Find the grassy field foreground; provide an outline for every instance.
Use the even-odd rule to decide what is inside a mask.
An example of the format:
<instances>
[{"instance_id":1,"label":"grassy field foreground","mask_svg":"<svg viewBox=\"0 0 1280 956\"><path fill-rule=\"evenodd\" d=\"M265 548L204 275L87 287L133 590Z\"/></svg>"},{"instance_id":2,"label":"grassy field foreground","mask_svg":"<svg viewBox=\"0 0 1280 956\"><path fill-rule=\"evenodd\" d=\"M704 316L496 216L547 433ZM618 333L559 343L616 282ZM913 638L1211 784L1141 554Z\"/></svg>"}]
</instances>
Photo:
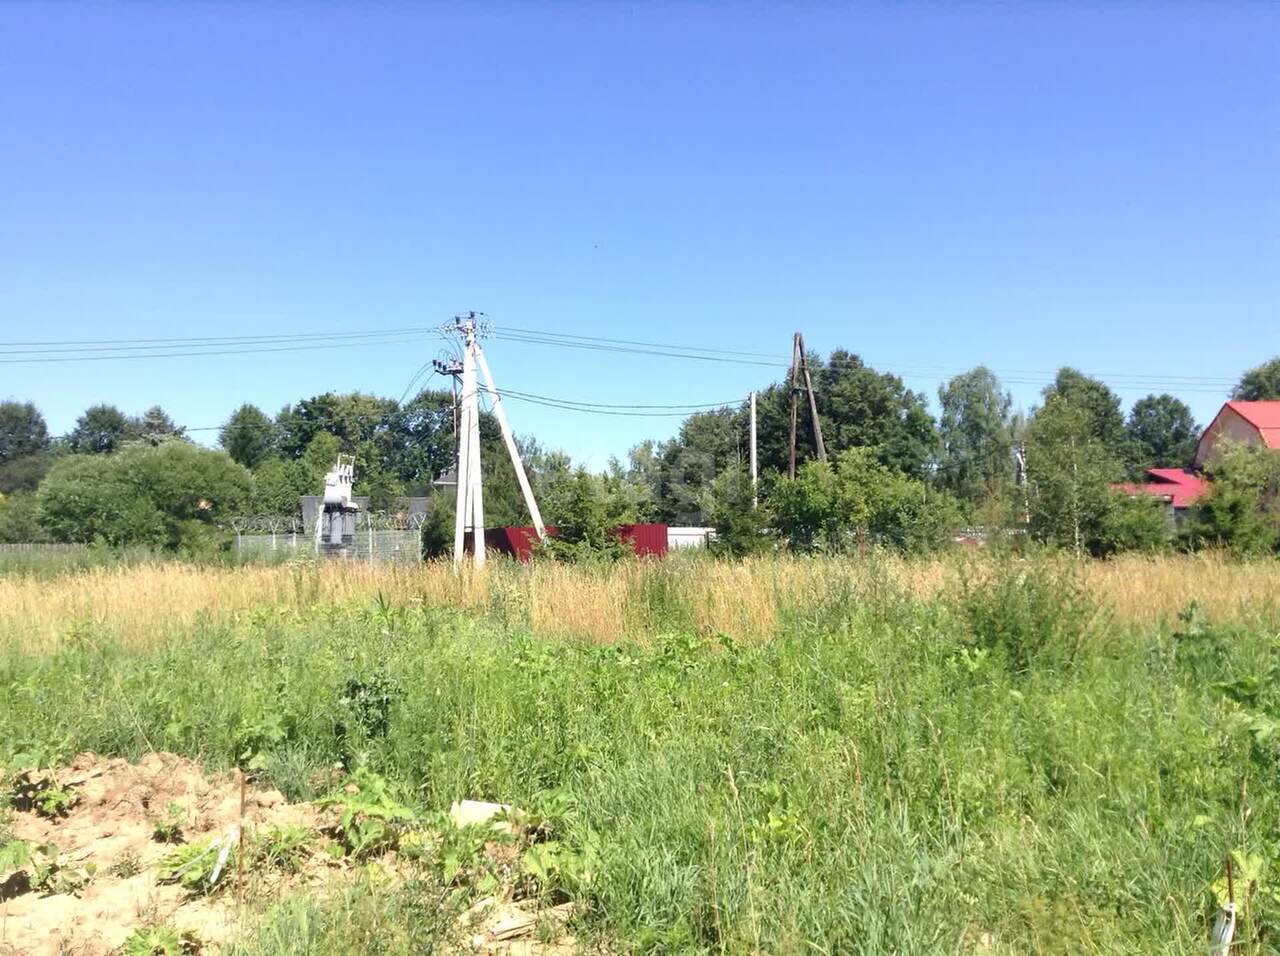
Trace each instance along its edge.
<instances>
[{"instance_id":1,"label":"grassy field foreground","mask_svg":"<svg viewBox=\"0 0 1280 956\"><path fill-rule=\"evenodd\" d=\"M784 562L774 573L805 582L805 599L773 606L771 639L700 620L690 596L714 581L766 574L761 565L692 565L651 572L644 604L623 602L620 620L644 607L643 640L546 639L530 619L527 593L449 608L385 584L360 593L238 604L234 613L178 615L160 631L131 632L109 619L69 612L58 635L24 642L9 618L0 656L0 757L54 763L82 750L130 756L165 749L198 758L214 769L240 762L295 800L315 798L332 786L335 764L378 774L423 813L464 797L511 802L553 817L564 857L547 882L582 904L573 932L585 946L612 952L943 953L1182 953L1203 951L1225 854L1235 851L1248 871L1244 953L1270 953L1280 912L1280 686L1280 638L1265 605L1250 615L1188 611L1160 625L1098 591L1096 566L997 562L946 582L903 566L837 574L835 563ZM296 898L264 914L237 953L428 952L444 938L440 907L462 905L481 889L445 882L429 867L420 880L393 887L371 883L333 899ZM58 581L5 581L0 616L28 583L51 589L54 608L68 609ZM219 585L250 588L283 569L212 572Z\"/></svg>"}]
</instances>

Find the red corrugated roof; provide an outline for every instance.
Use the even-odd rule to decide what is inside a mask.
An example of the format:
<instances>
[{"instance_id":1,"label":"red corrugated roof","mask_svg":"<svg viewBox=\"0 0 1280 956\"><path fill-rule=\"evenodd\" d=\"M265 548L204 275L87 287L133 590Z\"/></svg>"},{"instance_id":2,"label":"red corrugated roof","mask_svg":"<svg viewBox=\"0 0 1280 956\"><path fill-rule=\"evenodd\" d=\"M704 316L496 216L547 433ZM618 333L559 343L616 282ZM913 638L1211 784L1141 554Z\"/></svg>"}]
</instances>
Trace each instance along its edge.
<instances>
[{"instance_id":1,"label":"red corrugated roof","mask_svg":"<svg viewBox=\"0 0 1280 956\"><path fill-rule=\"evenodd\" d=\"M1146 474L1154 480L1143 483L1128 483L1112 486L1128 494L1145 494L1156 497L1169 499L1175 508L1185 508L1192 504L1209 489L1209 483L1198 475L1181 469L1148 469Z\"/></svg>"},{"instance_id":2,"label":"red corrugated roof","mask_svg":"<svg viewBox=\"0 0 1280 956\"><path fill-rule=\"evenodd\" d=\"M1280 401L1231 401L1226 404L1247 422L1257 428L1264 443L1271 448L1280 450Z\"/></svg>"}]
</instances>

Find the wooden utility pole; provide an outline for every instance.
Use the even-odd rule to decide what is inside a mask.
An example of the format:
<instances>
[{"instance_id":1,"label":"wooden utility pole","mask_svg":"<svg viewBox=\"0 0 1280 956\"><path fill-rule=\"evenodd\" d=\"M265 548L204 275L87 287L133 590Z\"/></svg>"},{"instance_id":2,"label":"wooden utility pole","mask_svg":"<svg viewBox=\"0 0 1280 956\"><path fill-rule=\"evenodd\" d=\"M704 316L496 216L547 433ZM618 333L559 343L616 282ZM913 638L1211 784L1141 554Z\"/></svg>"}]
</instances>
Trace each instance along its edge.
<instances>
[{"instance_id":1,"label":"wooden utility pole","mask_svg":"<svg viewBox=\"0 0 1280 956\"><path fill-rule=\"evenodd\" d=\"M812 383L802 333L796 332L793 338L793 357L790 375L791 401L789 456L788 476L795 478L798 412L799 376L803 375L804 387L807 395L817 456L819 461L826 462L827 458L816 402L816 398Z\"/></svg>"},{"instance_id":2,"label":"wooden utility pole","mask_svg":"<svg viewBox=\"0 0 1280 956\"><path fill-rule=\"evenodd\" d=\"M797 422L798 410L798 392L797 388L798 354L800 338L798 331L793 337L793 351L792 362L789 379L790 395L790 421L788 478L794 478L796 469Z\"/></svg>"}]
</instances>

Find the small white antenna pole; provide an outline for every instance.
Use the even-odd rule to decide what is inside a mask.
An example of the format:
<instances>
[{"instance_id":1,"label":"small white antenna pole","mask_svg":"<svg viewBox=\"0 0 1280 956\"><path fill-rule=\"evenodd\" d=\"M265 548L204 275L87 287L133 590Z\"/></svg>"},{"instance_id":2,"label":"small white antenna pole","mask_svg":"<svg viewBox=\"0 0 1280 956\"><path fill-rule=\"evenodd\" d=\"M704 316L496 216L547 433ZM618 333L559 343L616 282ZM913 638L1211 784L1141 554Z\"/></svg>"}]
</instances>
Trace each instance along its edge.
<instances>
[{"instance_id":1,"label":"small white antenna pole","mask_svg":"<svg viewBox=\"0 0 1280 956\"><path fill-rule=\"evenodd\" d=\"M475 354L479 369L483 373L489 392L492 397L493 411L500 426L503 438L514 468L524 500L539 538L545 542L547 538L545 526L533 493L516 443L501 401L501 398L481 347L477 344L475 348Z\"/></svg>"},{"instance_id":2,"label":"small white antenna pole","mask_svg":"<svg viewBox=\"0 0 1280 956\"><path fill-rule=\"evenodd\" d=\"M749 447L751 480L753 495L753 509L758 507L758 472L757 449L757 415L756 392L752 391L750 395L750 432Z\"/></svg>"}]
</instances>

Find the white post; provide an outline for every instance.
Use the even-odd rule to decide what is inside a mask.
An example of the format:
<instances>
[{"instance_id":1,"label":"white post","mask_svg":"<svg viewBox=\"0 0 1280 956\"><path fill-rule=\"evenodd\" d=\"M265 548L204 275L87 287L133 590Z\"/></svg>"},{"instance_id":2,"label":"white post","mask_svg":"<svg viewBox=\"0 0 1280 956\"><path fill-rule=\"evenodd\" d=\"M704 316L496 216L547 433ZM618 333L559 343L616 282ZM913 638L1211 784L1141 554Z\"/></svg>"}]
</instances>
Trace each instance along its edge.
<instances>
[{"instance_id":1,"label":"white post","mask_svg":"<svg viewBox=\"0 0 1280 956\"><path fill-rule=\"evenodd\" d=\"M470 355L470 417L471 439L470 443L471 465L469 470L471 507L471 518L474 564L478 567L485 563L486 557L484 536L485 530L482 487L478 384L475 357L478 350L475 341L475 328L472 320L468 332Z\"/></svg>"},{"instance_id":2,"label":"white post","mask_svg":"<svg viewBox=\"0 0 1280 956\"><path fill-rule=\"evenodd\" d=\"M470 350L466 347L463 358L463 382L461 395L458 433L458 457L456 465L454 559L455 565L461 564L464 557L465 532L470 516L470 445L471 435L469 414L470 408L467 397L468 381L474 379L474 374L467 371L471 368Z\"/></svg>"},{"instance_id":3,"label":"white post","mask_svg":"<svg viewBox=\"0 0 1280 956\"><path fill-rule=\"evenodd\" d=\"M365 514L368 530L369 556L369 562L371 566L374 564L374 535L373 524L368 513Z\"/></svg>"},{"instance_id":4,"label":"white post","mask_svg":"<svg viewBox=\"0 0 1280 956\"><path fill-rule=\"evenodd\" d=\"M545 542L547 537L544 523L535 499L501 400L500 395L482 350L477 343L475 350L479 370L483 373L489 392L492 397L494 414L498 421L506 447L510 456L525 502L536 531L540 539Z\"/></svg>"},{"instance_id":5,"label":"white post","mask_svg":"<svg viewBox=\"0 0 1280 956\"><path fill-rule=\"evenodd\" d=\"M749 446L751 479L753 495L753 508L758 507L758 473L757 450L757 413L756 394L753 390L750 394L750 433Z\"/></svg>"}]
</instances>

